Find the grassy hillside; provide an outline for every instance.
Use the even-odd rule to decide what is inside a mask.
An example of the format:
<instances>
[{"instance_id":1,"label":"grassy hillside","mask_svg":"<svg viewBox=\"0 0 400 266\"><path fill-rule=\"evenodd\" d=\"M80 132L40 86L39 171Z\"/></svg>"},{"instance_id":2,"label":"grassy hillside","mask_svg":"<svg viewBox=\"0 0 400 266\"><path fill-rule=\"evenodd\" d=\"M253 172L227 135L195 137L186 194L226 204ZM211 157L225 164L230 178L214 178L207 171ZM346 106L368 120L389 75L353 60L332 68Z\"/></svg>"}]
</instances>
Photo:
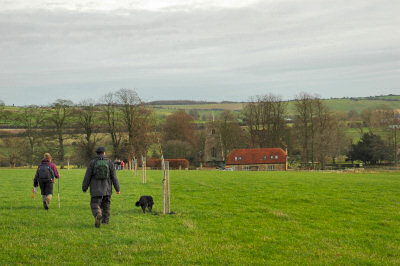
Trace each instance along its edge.
<instances>
[{"instance_id":1,"label":"grassy hillside","mask_svg":"<svg viewBox=\"0 0 400 266\"><path fill-rule=\"evenodd\" d=\"M188 110L192 109L203 110L229 110L233 111L242 109L244 103L212 103L210 104L204 104L174 105L158 105L154 106L155 108L172 109L179 109Z\"/></svg>"},{"instance_id":2,"label":"grassy hillside","mask_svg":"<svg viewBox=\"0 0 400 266\"><path fill-rule=\"evenodd\" d=\"M353 110L359 113L363 110L369 108L377 108L386 107L400 110L400 95L385 95L387 96L365 97L352 98L330 99L325 99L323 100L329 108L333 111L347 112ZM197 110L200 116L206 115L208 116L212 115L217 116L224 110L230 110L236 112L238 112L242 110L246 103L244 102L233 102L211 103L203 103L183 104L172 104L158 105L160 104L149 105L154 111L159 121L165 119L165 117L178 110L184 110L188 112L191 110ZM288 101L288 109L289 115L295 114L294 101ZM5 110L14 112L21 111L22 107L14 107L6 106Z\"/></svg>"},{"instance_id":3,"label":"grassy hillside","mask_svg":"<svg viewBox=\"0 0 400 266\"><path fill-rule=\"evenodd\" d=\"M400 264L400 210L400 173L349 174L298 172L236 172L214 171L171 171L171 208L176 214L164 217L159 214L162 208L161 195L161 171L149 171L148 184L141 184L141 177L133 177L129 171L118 172L122 194L112 196L110 224L95 229L89 206L89 195L81 192L81 184L84 170L61 170L61 210L57 205L57 193L48 211L43 210L39 194L34 200L30 198L33 170L18 170L2 169L0 173L2 200L0 204L0 229L2 236L0 240L0 261L5 264L130 264L170 264L174 265L193 264L240 265L257 264L261 265L274 264ZM154 214L144 214L133 205L140 195L153 195L155 201Z\"/></svg>"},{"instance_id":4,"label":"grassy hillside","mask_svg":"<svg viewBox=\"0 0 400 266\"><path fill-rule=\"evenodd\" d=\"M364 109L371 108L379 108L383 106L390 108L399 109L400 109L400 99L395 101L379 100L372 100L364 99L360 100L344 99L333 99L329 100L325 100L327 106L336 111L343 111L347 112L351 110L356 110L354 111L360 112Z\"/></svg>"},{"instance_id":5,"label":"grassy hillside","mask_svg":"<svg viewBox=\"0 0 400 266\"><path fill-rule=\"evenodd\" d=\"M347 112L353 110L359 113L363 110L369 108L377 108L386 107L400 110L400 96L392 95L393 96L389 96L368 97L333 99L327 99L323 100L329 108L333 111ZM223 110L240 111L246 103L204 103L202 104L193 104L171 105L154 105L153 107L157 114L167 115L177 110L184 110L188 111L192 109L198 110L201 115L214 113L214 115L218 115ZM294 101L288 101L288 109L289 115L295 115Z\"/></svg>"}]
</instances>

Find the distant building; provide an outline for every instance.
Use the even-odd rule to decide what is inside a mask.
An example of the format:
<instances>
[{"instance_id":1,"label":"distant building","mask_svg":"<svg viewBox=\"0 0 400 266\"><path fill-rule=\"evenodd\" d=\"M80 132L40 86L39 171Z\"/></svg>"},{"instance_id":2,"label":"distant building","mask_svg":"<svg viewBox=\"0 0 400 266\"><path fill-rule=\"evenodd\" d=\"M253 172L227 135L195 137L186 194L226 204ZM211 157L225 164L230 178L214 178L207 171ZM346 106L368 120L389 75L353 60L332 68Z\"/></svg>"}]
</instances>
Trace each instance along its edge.
<instances>
[{"instance_id":1,"label":"distant building","mask_svg":"<svg viewBox=\"0 0 400 266\"><path fill-rule=\"evenodd\" d=\"M280 148L261 148L259 149L236 149L229 153L227 157L227 167L231 167L235 170L241 170L264 171L287 171L287 152Z\"/></svg>"},{"instance_id":2,"label":"distant building","mask_svg":"<svg viewBox=\"0 0 400 266\"><path fill-rule=\"evenodd\" d=\"M218 129L215 122L211 122L207 124L206 129L206 135L204 153L204 165L207 167L211 167L220 166L225 164L225 158L223 152L220 136Z\"/></svg>"}]
</instances>

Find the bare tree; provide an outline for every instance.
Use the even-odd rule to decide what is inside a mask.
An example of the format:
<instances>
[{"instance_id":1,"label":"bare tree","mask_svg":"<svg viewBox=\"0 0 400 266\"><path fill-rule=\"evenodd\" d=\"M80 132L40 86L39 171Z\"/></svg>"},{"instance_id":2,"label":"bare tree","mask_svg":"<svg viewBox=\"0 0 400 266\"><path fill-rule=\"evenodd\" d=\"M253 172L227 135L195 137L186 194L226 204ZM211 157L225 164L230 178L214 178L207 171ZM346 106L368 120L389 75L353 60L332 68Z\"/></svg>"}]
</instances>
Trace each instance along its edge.
<instances>
[{"instance_id":1,"label":"bare tree","mask_svg":"<svg viewBox=\"0 0 400 266\"><path fill-rule=\"evenodd\" d=\"M243 148L247 146L247 140L248 140L247 136L246 131L241 128L238 121L237 117L229 110L224 110L218 118L216 122L220 136L223 152L225 159L227 155L232 149L239 148Z\"/></svg>"},{"instance_id":2,"label":"bare tree","mask_svg":"<svg viewBox=\"0 0 400 266\"><path fill-rule=\"evenodd\" d=\"M173 113L167 117L163 127L164 137L164 143L168 141L175 140L184 141L182 142L187 142L193 146L196 142L196 138L195 134L196 128L193 117L182 110Z\"/></svg>"},{"instance_id":3,"label":"bare tree","mask_svg":"<svg viewBox=\"0 0 400 266\"><path fill-rule=\"evenodd\" d=\"M93 156L97 140L96 132L99 126L96 115L96 108L92 99L88 99L82 101L75 110L75 112L77 119L77 123L80 129L83 130L84 136L82 137L78 147L79 152L84 162L89 162Z\"/></svg>"},{"instance_id":4,"label":"bare tree","mask_svg":"<svg viewBox=\"0 0 400 266\"><path fill-rule=\"evenodd\" d=\"M195 120L199 120L200 119L200 115L197 109L192 109L189 111L189 115L193 117Z\"/></svg>"},{"instance_id":5,"label":"bare tree","mask_svg":"<svg viewBox=\"0 0 400 266\"><path fill-rule=\"evenodd\" d=\"M68 100L58 99L53 103L51 107L52 111L48 118L50 125L54 126L54 132L57 137L58 141L58 147L57 156L61 163L64 161L64 137L66 126L70 119L72 115L73 110L72 109L73 102Z\"/></svg>"},{"instance_id":6,"label":"bare tree","mask_svg":"<svg viewBox=\"0 0 400 266\"><path fill-rule=\"evenodd\" d=\"M332 159L333 164L336 164L336 158L341 155L345 155L348 151L349 147L349 138L346 133L345 126L344 122L339 121L338 122L334 115L332 118L336 120L333 126L332 135L333 135L330 141L331 148L329 152L331 154L329 154Z\"/></svg>"},{"instance_id":7,"label":"bare tree","mask_svg":"<svg viewBox=\"0 0 400 266\"><path fill-rule=\"evenodd\" d=\"M373 133L374 120L374 116L376 111L375 108L365 108L367 109L363 109L361 113L361 117L363 121L363 124L360 128L360 135L362 135L364 134L363 129L362 127L368 127L369 132L372 133Z\"/></svg>"},{"instance_id":8,"label":"bare tree","mask_svg":"<svg viewBox=\"0 0 400 266\"><path fill-rule=\"evenodd\" d=\"M393 159L396 165L398 160L398 130L400 127L400 115L398 111L390 108L385 107L381 107L381 109L375 110L374 115L372 121L372 125L376 128L381 128L382 132L387 138L389 147L392 147L393 153Z\"/></svg>"},{"instance_id":9,"label":"bare tree","mask_svg":"<svg viewBox=\"0 0 400 266\"><path fill-rule=\"evenodd\" d=\"M113 158L121 158L121 142L123 137L122 126L121 120L122 120L121 112L119 111L116 97L114 93L109 93L105 95L101 99L103 115L107 130L110 135L113 148Z\"/></svg>"},{"instance_id":10,"label":"bare tree","mask_svg":"<svg viewBox=\"0 0 400 266\"><path fill-rule=\"evenodd\" d=\"M313 169L317 160L319 161L323 170L325 167L327 158L330 157L335 158L343 149L345 136L341 129L338 121L332 113L318 96L302 93L297 98L295 102L295 109L296 113L294 121L294 125L295 135L299 144L299 148L303 162L306 163L310 162Z\"/></svg>"},{"instance_id":11,"label":"bare tree","mask_svg":"<svg viewBox=\"0 0 400 266\"><path fill-rule=\"evenodd\" d=\"M165 122L162 127L163 137L163 149L165 153L166 158L185 158L192 162L194 161L197 156L197 151L201 149L201 143L198 134L196 134L197 128L193 117L182 110L173 113L167 117ZM170 157L173 156L179 156L185 156L183 157ZM178 150L186 152L175 152Z\"/></svg>"},{"instance_id":12,"label":"bare tree","mask_svg":"<svg viewBox=\"0 0 400 266\"><path fill-rule=\"evenodd\" d=\"M36 147L41 137L43 137L43 134L41 134L43 125L45 118L43 109L37 106L32 105L24 108L18 119L24 128L25 130L24 135L27 140L29 148L27 150L27 155L26 153L27 161L32 168L35 160L34 156L36 152Z\"/></svg>"},{"instance_id":13,"label":"bare tree","mask_svg":"<svg viewBox=\"0 0 400 266\"><path fill-rule=\"evenodd\" d=\"M188 158L192 155L193 151L193 148L191 144L186 141L176 140L167 140L163 146L163 150L165 158L171 159L182 158Z\"/></svg>"},{"instance_id":14,"label":"bare tree","mask_svg":"<svg viewBox=\"0 0 400 266\"><path fill-rule=\"evenodd\" d=\"M137 141L135 141L133 146L134 154L140 155L147 156L147 152L151 144L157 142L155 138L153 133L155 126L155 118L151 109L147 108L142 104L140 107L140 114L136 121L135 135L134 135Z\"/></svg>"},{"instance_id":15,"label":"bare tree","mask_svg":"<svg viewBox=\"0 0 400 266\"><path fill-rule=\"evenodd\" d=\"M2 149L9 162L11 168L14 168L19 164L23 163L22 149L24 147L23 142L20 137L11 137L11 136L2 139L6 148Z\"/></svg>"},{"instance_id":16,"label":"bare tree","mask_svg":"<svg viewBox=\"0 0 400 266\"><path fill-rule=\"evenodd\" d=\"M154 121L153 119L151 110L147 109L139 97L136 91L127 89L120 89L116 94L117 101L121 109L122 114L123 118L128 134L128 148L129 152L128 157L129 160L137 156L142 155L146 155L149 146L152 140L149 136L149 134L154 125Z\"/></svg>"},{"instance_id":17,"label":"bare tree","mask_svg":"<svg viewBox=\"0 0 400 266\"><path fill-rule=\"evenodd\" d=\"M314 104L315 104L316 115L315 116L316 130L315 135L314 146L315 150L314 154L321 165L321 169L325 169L327 159L331 156L334 161L334 158L344 150L345 142L345 136L343 131L341 130L340 125L337 119L332 112L330 112L320 99L316 99Z\"/></svg>"},{"instance_id":18,"label":"bare tree","mask_svg":"<svg viewBox=\"0 0 400 266\"><path fill-rule=\"evenodd\" d=\"M294 121L294 126L296 131L296 135L301 146L301 153L303 162L308 163L311 159L312 167L314 167L315 159L315 137L317 124L315 118L317 110L316 109L316 104L318 105L319 98L306 93L303 93L296 97L295 104L295 109L296 113Z\"/></svg>"},{"instance_id":19,"label":"bare tree","mask_svg":"<svg viewBox=\"0 0 400 266\"><path fill-rule=\"evenodd\" d=\"M245 121L249 130L252 146L259 147L277 147L281 146L281 138L284 134L285 126L285 119L287 104L283 102L280 96L270 95L259 96L250 100L248 104L245 105L243 112Z\"/></svg>"}]
</instances>

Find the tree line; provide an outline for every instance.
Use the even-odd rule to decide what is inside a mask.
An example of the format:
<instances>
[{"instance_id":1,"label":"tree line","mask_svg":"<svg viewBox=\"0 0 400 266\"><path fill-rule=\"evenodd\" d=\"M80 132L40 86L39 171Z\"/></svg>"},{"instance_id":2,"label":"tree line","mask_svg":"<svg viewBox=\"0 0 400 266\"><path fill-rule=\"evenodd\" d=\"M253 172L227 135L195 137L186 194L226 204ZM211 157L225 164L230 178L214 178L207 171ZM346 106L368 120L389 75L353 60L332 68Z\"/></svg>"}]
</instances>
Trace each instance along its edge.
<instances>
[{"instance_id":1,"label":"tree line","mask_svg":"<svg viewBox=\"0 0 400 266\"><path fill-rule=\"evenodd\" d=\"M288 116L288 105L279 95L267 94L253 97L245 103L241 112L224 111L216 117L210 117L206 125L196 122L199 115L194 109L188 112L179 110L169 115L160 121L151 107L143 102L135 90L122 89L107 94L96 100L87 99L75 104L68 100L60 99L48 106L27 106L10 110L0 101L0 125L14 129L13 134L1 134L1 164L14 166L19 165L36 165L44 152L51 152L60 165L65 165L68 161L79 166L85 165L93 156L95 148L100 145L107 146L109 158L129 160L149 156L157 158L162 154L169 159L186 158L194 168L204 161L204 146L206 141L208 124L216 128L223 157L236 148L257 148L280 147L288 150L290 163L295 166L316 169L325 169L327 165L335 165L338 161L347 160L352 163L360 160L366 164L397 163L397 128L399 116L396 110L383 107L363 110L360 114L354 111L344 114L331 111L318 96L305 93L297 95L294 101L294 115Z\"/></svg>"}]
</instances>

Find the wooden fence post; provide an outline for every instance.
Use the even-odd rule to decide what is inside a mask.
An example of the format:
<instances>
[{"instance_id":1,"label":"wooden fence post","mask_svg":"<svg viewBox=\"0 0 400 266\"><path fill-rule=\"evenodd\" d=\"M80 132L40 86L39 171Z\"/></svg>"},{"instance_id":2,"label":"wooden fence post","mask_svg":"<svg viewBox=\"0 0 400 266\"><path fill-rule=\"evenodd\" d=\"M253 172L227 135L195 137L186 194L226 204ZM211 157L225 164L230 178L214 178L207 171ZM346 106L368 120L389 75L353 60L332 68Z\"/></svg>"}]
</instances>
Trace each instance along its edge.
<instances>
[{"instance_id":1,"label":"wooden fence post","mask_svg":"<svg viewBox=\"0 0 400 266\"><path fill-rule=\"evenodd\" d=\"M138 166L138 161L136 157L134 160L134 170L135 176L137 176Z\"/></svg>"},{"instance_id":2,"label":"wooden fence post","mask_svg":"<svg viewBox=\"0 0 400 266\"><path fill-rule=\"evenodd\" d=\"M145 184L146 184L146 174L147 176L146 167L146 157L143 157L142 155L142 183Z\"/></svg>"},{"instance_id":3,"label":"wooden fence post","mask_svg":"<svg viewBox=\"0 0 400 266\"><path fill-rule=\"evenodd\" d=\"M170 194L169 175L169 162L164 160L162 156L163 179L163 214L170 214Z\"/></svg>"},{"instance_id":4,"label":"wooden fence post","mask_svg":"<svg viewBox=\"0 0 400 266\"><path fill-rule=\"evenodd\" d=\"M144 157L144 169L145 173L144 171L145 175L144 173L145 180L145 183L147 183L147 157Z\"/></svg>"},{"instance_id":5,"label":"wooden fence post","mask_svg":"<svg viewBox=\"0 0 400 266\"><path fill-rule=\"evenodd\" d=\"M170 184L169 180L170 176L169 171L169 162L167 162L167 212L168 214L172 213L170 211Z\"/></svg>"},{"instance_id":6,"label":"wooden fence post","mask_svg":"<svg viewBox=\"0 0 400 266\"><path fill-rule=\"evenodd\" d=\"M166 213L165 194L166 187L165 186L166 174L166 170L165 161L163 157L163 156L161 157L162 163L163 177L162 182L163 186L162 184L163 201L163 215L167 214Z\"/></svg>"}]
</instances>

